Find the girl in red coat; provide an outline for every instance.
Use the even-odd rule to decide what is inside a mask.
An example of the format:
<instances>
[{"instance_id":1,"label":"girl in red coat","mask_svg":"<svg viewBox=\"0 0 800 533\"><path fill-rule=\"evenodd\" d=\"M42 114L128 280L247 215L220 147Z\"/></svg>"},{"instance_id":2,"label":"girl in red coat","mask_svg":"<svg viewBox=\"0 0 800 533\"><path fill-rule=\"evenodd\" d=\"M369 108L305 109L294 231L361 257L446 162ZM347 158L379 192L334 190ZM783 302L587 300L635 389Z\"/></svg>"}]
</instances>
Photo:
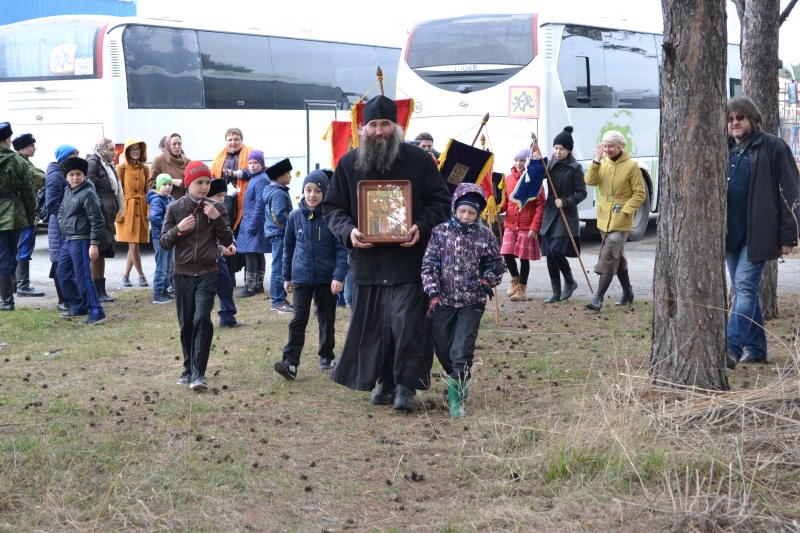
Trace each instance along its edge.
<instances>
[{"instance_id":1,"label":"girl in red coat","mask_svg":"<svg viewBox=\"0 0 800 533\"><path fill-rule=\"evenodd\" d=\"M539 260L541 256L538 239L538 234L541 228L545 201L545 194L541 191L535 199L529 201L521 208L515 201L509 199L519 180L524 175L527 161L531 151L527 148L516 154L511 172L505 179L505 187L500 212L505 212L503 241L501 251L509 272L512 276L510 286L507 293L511 301L524 301L526 297L526 292L531 260ZM516 259L520 259L520 266L518 271Z\"/></svg>"}]
</instances>

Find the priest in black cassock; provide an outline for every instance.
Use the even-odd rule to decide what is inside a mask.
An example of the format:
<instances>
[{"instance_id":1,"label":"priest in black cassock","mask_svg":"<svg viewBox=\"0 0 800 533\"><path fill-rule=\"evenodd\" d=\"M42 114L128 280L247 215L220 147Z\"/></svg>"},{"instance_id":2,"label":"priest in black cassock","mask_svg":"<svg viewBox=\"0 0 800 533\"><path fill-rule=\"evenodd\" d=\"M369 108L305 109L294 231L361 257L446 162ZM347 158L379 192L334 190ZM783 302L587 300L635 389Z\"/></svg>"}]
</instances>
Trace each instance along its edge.
<instances>
[{"instance_id":1,"label":"priest in black cassock","mask_svg":"<svg viewBox=\"0 0 800 533\"><path fill-rule=\"evenodd\" d=\"M359 137L359 146L341 157L323 202L324 217L330 230L349 250L350 271L354 282L351 319L340 360L331 374L331 380L355 390L369 391L375 388L370 401L378 406L392 404L396 410L414 411L416 390L427 390L430 385L429 363L424 356L425 309L421 279L422 258L433 227L449 218L451 197L429 153L403 141L403 130L397 123L397 107L391 99L379 95L366 103L363 112L363 132ZM412 212L411 241L401 244L371 244L363 241L364 236L358 229L358 183L363 180L409 180L412 188Z\"/></svg>"}]
</instances>

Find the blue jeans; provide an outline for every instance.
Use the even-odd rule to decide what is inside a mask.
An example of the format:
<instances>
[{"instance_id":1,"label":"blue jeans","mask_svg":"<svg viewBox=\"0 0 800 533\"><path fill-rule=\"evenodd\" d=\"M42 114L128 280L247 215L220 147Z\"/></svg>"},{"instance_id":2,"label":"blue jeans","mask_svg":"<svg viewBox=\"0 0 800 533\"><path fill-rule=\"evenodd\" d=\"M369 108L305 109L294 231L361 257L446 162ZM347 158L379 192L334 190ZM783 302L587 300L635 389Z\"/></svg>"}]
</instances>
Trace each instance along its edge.
<instances>
[{"instance_id":1,"label":"blue jeans","mask_svg":"<svg viewBox=\"0 0 800 533\"><path fill-rule=\"evenodd\" d=\"M60 251L57 273L58 280L65 300L69 305L72 313L78 315L87 315L94 320L99 320L106 317L96 289L96 285L91 278L89 251L90 244L89 240L65 240Z\"/></svg>"},{"instance_id":2,"label":"blue jeans","mask_svg":"<svg viewBox=\"0 0 800 533\"><path fill-rule=\"evenodd\" d=\"M153 245L155 253L155 259L156 267L153 279L153 286L154 296L166 292L170 282L170 278L172 271L174 252L174 248L167 250L161 248L159 244L158 240L154 240Z\"/></svg>"},{"instance_id":3,"label":"blue jeans","mask_svg":"<svg viewBox=\"0 0 800 533\"><path fill-rule=\"evenodd\" d=\"M219 256L218 261L217 296L219 300L219 308L218 313L220 326L231 326L237 323L235 315L237 311L233 297L233 284L228 265L227 258L223 256Z\"/></svg>"},{"instance_id":4,"label":"blue jeans","mask_svg":"<svg viewBox=\"0 0 800 533\"><path fill-rule=\"evenodd\" d=\"M282 274L283 248L284 244L283 236L275 236L269 238L272 259L270 281L270 295L272 302L272 307L277 306L286 302L287 294L284 288L284 280Z\"/></svg>"},{"instance_id":5,"label":"blue jeans","mask_svg":"<svg viewBox=\"0 0 800 533\"><path fill-rule=\"evenodd\" d=\"M765 262L751 262L747 260L747 248L745 247L739 252L730 252L725 255L734 295L734 302L727 328L727 351L737 359L742 358L744 348L751 354L751 361L767 360L767 344L763 318L759 298L759 287Z\"/></svg>"}]
</instances>

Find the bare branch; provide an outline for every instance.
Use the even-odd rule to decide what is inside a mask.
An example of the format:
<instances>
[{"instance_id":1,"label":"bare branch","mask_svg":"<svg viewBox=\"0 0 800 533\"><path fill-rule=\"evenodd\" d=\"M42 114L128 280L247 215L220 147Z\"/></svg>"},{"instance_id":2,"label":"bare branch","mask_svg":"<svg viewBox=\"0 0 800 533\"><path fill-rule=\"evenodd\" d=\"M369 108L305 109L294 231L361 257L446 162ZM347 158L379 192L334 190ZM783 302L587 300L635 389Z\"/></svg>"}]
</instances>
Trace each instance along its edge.
<instances>
[{"instance_id":1,"label":"bare branch","mask_svg":"<svg viewBox=\"0 0 800 533\"><path fill-rule=\"evenodd\" d=\"M779 27L785 22L798 1L799 0L791 0L781 14L779 18Z\"/></svg>"}]
</instances>

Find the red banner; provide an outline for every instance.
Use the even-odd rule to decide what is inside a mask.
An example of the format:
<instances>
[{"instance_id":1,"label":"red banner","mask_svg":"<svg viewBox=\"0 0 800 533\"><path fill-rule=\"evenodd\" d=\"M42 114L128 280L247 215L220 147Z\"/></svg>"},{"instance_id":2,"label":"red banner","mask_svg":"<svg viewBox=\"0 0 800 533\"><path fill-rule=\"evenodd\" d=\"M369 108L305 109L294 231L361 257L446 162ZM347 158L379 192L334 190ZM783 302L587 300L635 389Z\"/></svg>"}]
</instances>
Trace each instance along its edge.
<instances>
[{"instance_id":1,"label":"red banner","mask_svg":"<svg viewBox=\"0 0 800 533\"><path fill-rule=\"evenodd\" d=\"M341 157L353 148L354 144L353 141L351 123L342 121L333 121L331 129L332 166L335 169Z\"/></svg>"}]
</instances>

